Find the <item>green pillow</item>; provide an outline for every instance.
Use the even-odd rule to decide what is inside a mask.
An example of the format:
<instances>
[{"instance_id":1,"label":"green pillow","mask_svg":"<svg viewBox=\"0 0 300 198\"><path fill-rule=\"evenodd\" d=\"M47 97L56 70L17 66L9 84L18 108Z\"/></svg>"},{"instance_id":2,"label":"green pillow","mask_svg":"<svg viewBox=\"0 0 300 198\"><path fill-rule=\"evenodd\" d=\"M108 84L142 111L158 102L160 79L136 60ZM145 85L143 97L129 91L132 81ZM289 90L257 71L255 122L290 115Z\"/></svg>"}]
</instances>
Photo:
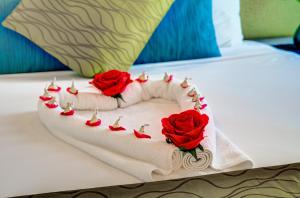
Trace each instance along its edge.
<instances>
[{"instance_id":1,"label":"green pillow","mask_svg":"<svg viewBox=\"0 0 300 198\"><path fill-rule=\"evenodd\" d=\"M249 39L254 38L258 38L279 37L292 36L295 32L297 28L300 23L300 2L297 0L241 0L241 16L243 32L245 38Z\"/></svg>"},{"instance_id":2,"label":"green pillow","mask_svg":"<svg viewBox=\"0 0 300 198\"><path fill-rule=\"evenodd\" d=\"M158 25L172 4L174 0L75 0L44 0L42 1L22 0L12 14L7 17L3 24L6 27L16 31L29 39L53 56L75 71L86 77L92 77L97 73L106 71L112 69L127 70L134 62Z\"/></svg>"}]
</instances>

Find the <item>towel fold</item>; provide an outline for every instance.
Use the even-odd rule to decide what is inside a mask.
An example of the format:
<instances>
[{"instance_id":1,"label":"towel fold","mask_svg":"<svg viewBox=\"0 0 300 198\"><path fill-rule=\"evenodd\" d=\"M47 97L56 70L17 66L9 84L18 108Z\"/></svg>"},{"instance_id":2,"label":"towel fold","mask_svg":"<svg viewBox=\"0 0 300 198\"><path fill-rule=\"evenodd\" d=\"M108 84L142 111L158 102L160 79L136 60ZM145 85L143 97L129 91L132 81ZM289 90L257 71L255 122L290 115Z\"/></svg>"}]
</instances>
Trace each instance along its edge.
<instances>
[{"instance_id":1,"label":"towel fold","mask_svg":"<svg viewBox=\"0 0 300 198\"><path fill-rule=\"evenodd\" d=\"M182 167L188 170L199 171L200 171L204 170L210 166L213 158L212 152L210 150L206 149L204 149L204 151L199 150L201 149L196 149L196 154L198 159L197 159L189 153L188 152L184 154L182 165L184 166Z\"/></svg>"},{"instance_id":2,"label":"towel fold","mask_svg":"<svg viewBox=\"0 0 300 198\"><path fill-rule=\"evenodd\" d=\"M165 137L161 134L162 126L153 127L151 132L155 134L155 138L149 139L137 139L132 132L136 127L143 123L125 123L127 131L121 132L111 132L108 127L111 123L104 123L99 127L93 128L84 125L87 118L77 115L69 117L63 117L58 113L62 111L61 107L54 109L48 109L41 100L38 102L38 109L40 119L53 134L76 147L115 167L135 176L144 181L152 181L159 176L166 176L176 173L178 169L185 169L189 171L205 171L208 167L218 170L222 170L241 165L250 168L252 164L251 160L235 146L215 127L212 113L211 112L209 106L202 111L210 117L209 122L204 131L205 138L201 143L205 151L197 150L198 161L189 153L183 153L178 148L171 144L166 144ZM117 99L105 96L100 93L95 91L89 92L80 91L80 85L78 95L73 95L67 92L60 93L60 103L62 107L68 102L73 102L76 109L80 110L93 109L97 108L101 110L113 110L121 107L126 113L126 107L154 98L163 98L169 100L176 101L182 110L193 109L194 105L191 97L187 96L188 91L194 86L184 89L180 86L180 82L174 81L167 83L163 80L151 81L150 80L144 83L134 82L130 84L122 94L123 101L117 101ZM145 120L145 123L149 123L151 126L151 120ZM151 110L143 113L146 114L152 114ZM108 118L105 120L111 120L114 118Z\"/></svg>"}]
</instances>

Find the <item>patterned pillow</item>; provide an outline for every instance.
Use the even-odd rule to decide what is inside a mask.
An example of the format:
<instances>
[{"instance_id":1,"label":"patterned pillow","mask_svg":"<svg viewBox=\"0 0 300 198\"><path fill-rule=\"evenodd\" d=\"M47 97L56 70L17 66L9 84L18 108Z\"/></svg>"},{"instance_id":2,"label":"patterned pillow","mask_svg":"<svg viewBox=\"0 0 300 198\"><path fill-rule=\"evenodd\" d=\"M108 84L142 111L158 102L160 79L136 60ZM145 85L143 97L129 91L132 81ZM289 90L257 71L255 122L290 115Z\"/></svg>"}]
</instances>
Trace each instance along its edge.
<instances>
[{"instance_id":1,"label":"patterned pillow","mask_svg":"<svg viewBox=\"0 0 300 198\"><path fill-rule=\"evenodd\" d=\"M26 37L55 57L63 63L84 76L89 77L95 76L94 74L112 69L127 70L134 62L158 25L172 4L173 0L78 0L42 0L22 0L14 11L2 24L6 27L12 29Z\"/></svg>"},{"instance_id":2,"label":"patterned pillow","mask_svg":"<svg viewBox=\"0 0 300 198\"><path fill-rule=\"evenodd\" d=\"M52 56L39 47L23 36L15 32L0 25L0 74L36 72L47 71L60 70L64 70L69 69L65 66ZM13 11L15 7L19 4L20 0L0 0L0 23L2 23L9 14Z\"/></svg>"}]
</instances>

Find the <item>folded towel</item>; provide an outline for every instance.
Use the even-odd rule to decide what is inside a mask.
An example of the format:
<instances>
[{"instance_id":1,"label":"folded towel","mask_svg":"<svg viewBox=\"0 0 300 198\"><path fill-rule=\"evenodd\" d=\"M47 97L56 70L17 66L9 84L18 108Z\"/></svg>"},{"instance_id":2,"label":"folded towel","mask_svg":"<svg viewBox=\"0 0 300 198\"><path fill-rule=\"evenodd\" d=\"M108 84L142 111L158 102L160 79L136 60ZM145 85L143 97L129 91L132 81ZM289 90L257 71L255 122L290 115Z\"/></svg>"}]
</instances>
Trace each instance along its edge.
<instances>
[{"instance_id":1,"label":"folded towel","mask_svg":"<svg viewBox=\"0 0 300 198\"><path fill-rule=\"evenodd\" d=\"M118 103L117 99L110 97L109 97L102 95L100 91L92 85L81 85L83 86L79 86L79 91L77 95L70 94L70 93L66 91L62 91L59 95L60 104L63 108L64 107L66 106L67 102L72 102L75 108L75 109L82 110L93 110L97 109L102 110L113 110L118 108Z\"/></svg>"},{"instance_id":2,"label":"folded towel","mask_svg":"<svg viewBox=\"0 0 300 198\"><path fill-rule=\"evenodd\" d=\"M208 107L202 111L210 117L209 122L205 129L205 138L201 143L205 151L197 150L198 161L191 154L181 152L178 148L171 144L167 144L164 137L161 133L162 128L161 125L152 124L153 120L153 112L158 112L157 108L146 112L139 108L136 114L145 119L145 123L140 123L128 122L124 124L127 130L123 132L113 132L109 130L108 126L118 116L113 114L106 114L105 120L100 127L93 128L89 127L84 124L88 118L83 117L78 114L70 117L64 117L59 114L62 110L61 107L54 109L48 109L41 100L38 104L38 110L41 120L54 135L58 137L80 149L113 166L135 176L144 181L152 181L159 177L171 175L177 172L180 173L179 169L202 171L206 171L208 167L219 170L227 169L236 166L243 165L248 168L252 167L252 162L246 155L237 148L215 127L212 113ZM60 93L60 101L62 105L68 102L74 102L75 108L79 110L93 109L97 108L101 110L117 110L118 104L121 109L126 116L126 107L131 106L139 102L146 101L152 98L162 98L173 101L176 101L182 110L193 109L194 105L191 98L187 96L188 91L194 86L184 89L180 86L180 82L174 81L167 83L163 80L149 81L144 83L134 82L130 84L122 94L123 101L102 95L98 90L90 91L81 91L79 86L79 92L76 96L66 92ZM150 125L148 134L152 136L152 139L137 139L132 132L141 125L149 122ZM156 122L163 118L158 116ZM134 115L128 113L129 117Z\"/></svg>"}]
</instances>

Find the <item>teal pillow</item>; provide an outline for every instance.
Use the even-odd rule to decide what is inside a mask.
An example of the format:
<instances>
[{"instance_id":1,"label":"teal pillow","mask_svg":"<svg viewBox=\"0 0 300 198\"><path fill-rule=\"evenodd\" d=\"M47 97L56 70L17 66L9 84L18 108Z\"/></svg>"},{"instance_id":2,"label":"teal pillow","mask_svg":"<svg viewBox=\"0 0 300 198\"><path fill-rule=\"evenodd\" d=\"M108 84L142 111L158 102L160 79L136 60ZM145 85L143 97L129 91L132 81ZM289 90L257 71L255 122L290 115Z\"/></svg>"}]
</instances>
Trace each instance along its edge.
<instances>
[{"instance_id":1,"label":"teal pillow","mask_svg":"<svg viewBox=\"0 0 300 198\"><path fill-rule=\"evenodd\" d=\"M49 71L52 70L62 70L69 69L57 60L27 39L19 34L15 32L5 28L1 24L0 26L0 74L18 73L27 72ZM4 20L13 10L18 4L21 0L0 0L0 24L4 21Z\"/></svg>"},{"instance_id":2,"label":"teal pillow","mask_svg":"<svg viewBox=\"0 0 300 198\"><path fill-rule=\"evenodd\" d=\"M212 18L212 0L176 0L154 33L146 46L134 64L138 64L170 61L196 59L221 56L217 45Z\"/></svg>"}]
</instances>

